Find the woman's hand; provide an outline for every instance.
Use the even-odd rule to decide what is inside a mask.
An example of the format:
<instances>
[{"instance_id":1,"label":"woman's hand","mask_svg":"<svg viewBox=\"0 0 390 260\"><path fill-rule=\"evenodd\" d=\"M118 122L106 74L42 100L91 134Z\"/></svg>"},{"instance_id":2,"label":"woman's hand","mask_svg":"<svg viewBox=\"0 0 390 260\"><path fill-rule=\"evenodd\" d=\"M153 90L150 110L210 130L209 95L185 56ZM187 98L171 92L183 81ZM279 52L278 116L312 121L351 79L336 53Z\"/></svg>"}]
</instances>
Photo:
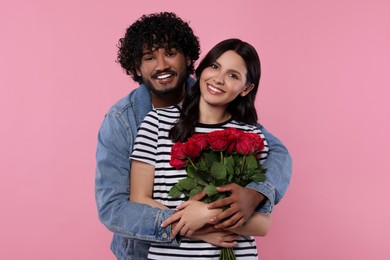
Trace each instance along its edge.
<instances>
[{"instance_id":1,"label":"woman's hand","mask_svg":"<svg viewBox=\"0 0 390 260\"><path fill-rule=\"evenodd\" d=\"M208 230L209 231L205 232L202 230L196 231L189 237L191 238L198 239L214 245L226 248L235 247L237 244L236 240L240 237L238 235L229 231L225 230L214 230L214 228L211 232L209 228Z\"/></svg>"},{"instance_id":2,"label":"woman's hand","mask_svg":"<svg viewBox=\"0 0 390 260\"><path fill-rule=\"evenodd\" d=\"M205 225L209 223L210 218L215 216L223 210L219 209L215 209L211 210L207 208L207 204L199 201L190 200L183 203L177 207L179 211L175 213L163 222L161 226L165 227L177 221L178 221L175 226L172 230L171 235L171 240L179 233L183 236L190 237L197 230L201 228Z\"/></svg>"}]
</instances>

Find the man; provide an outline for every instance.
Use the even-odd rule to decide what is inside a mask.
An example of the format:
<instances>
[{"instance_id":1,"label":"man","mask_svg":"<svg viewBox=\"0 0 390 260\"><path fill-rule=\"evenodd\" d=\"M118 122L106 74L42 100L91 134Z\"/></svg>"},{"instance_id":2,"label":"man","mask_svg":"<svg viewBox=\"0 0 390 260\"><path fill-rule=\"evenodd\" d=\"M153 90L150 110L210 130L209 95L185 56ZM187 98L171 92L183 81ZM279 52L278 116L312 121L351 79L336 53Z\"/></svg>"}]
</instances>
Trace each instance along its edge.
<instances>
[{"instance_id":1,"label":"man","mask_svg":"<svg viewBox=\"0 0 390 260\"><path fill-rule=\"evenodd\" d=\"M195 82L190 76L194 70L194 63L199 57L200 50L199 42L189 25L172 13L161 13L143 16L129 27L124 38L119 41L118 61L124 69L140 86L115 104L108 112L99 131L96 157L97 163L95 188L96 192L96 200L100 219L106 227L114 233L111 249L118 259L146 259L149 246L148 242L170 243L174 245L180 243L180 239L170 239L174 236L171 225L161 227L162 222L173 214L174 210L162 210L145 205L129 202L130 190L130 164L129 159L138 127L148 112L153 108L164 107L180 103L184 96L186 91ZM211 204L209 208L231 206L213 220L217 227L222 228L242 225L252 214L255 210L262 213L270 213L275 203L279 201L286 191L291 175L291 159L285 147L265 129L261 128L269 144L270 151L268 159L263 166L268 169L266 182L260 183L252 183L244 188L233 184L222 187L219 191L231 191L231 196L223 200Z\"/></svg>"}]
</instances>

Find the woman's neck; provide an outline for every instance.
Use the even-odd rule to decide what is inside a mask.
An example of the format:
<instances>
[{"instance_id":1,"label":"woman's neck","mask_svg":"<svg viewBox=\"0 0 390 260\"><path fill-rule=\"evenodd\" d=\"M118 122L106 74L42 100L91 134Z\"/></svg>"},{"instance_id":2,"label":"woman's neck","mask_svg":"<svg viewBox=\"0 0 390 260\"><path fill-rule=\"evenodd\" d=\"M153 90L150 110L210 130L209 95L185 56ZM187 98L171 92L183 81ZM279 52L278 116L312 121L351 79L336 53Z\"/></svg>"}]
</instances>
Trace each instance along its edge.
<instances>
[{"instance_id":1,"label":"woman's neck","mask_svg":"<svg viewBox=\"0 0 390 260\"><path fill-rule=\"evenodd\" d=\"M206 124L217 124L225 122L229 119L231 118L231 114L227 111L227 106L225 107L203 105L205 104L199 106L199 123Z\"/></svg>"}]
</instances>

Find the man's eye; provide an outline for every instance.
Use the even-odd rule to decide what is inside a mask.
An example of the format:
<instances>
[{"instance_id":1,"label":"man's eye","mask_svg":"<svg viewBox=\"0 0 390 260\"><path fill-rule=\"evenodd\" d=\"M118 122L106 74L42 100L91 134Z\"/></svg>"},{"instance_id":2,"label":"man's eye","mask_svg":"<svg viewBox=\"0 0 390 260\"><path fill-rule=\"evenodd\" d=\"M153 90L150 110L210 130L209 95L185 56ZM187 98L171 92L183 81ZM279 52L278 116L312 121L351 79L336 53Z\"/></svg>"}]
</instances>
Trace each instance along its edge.
<instances>
[{"instance_id":1,"label":"man's eye","mask_svg":"<svg viewBox=\"0 0 390 260\"><path fill-rule=\"evenodd\" d=\"M176 52L168 52L166 55L166 56L171 57L176 55Z\"/></svg>"},{"instance_id":2,"label":"man's eye","mask_svg":"<svg viewBox=\"0 0 390 260\"><path fill-rule=\"evenodd\" d=\"M142 59L145 61L149 61L153 59L153 57L151 56L146 56Z\"/></svg>"}]
</instances>

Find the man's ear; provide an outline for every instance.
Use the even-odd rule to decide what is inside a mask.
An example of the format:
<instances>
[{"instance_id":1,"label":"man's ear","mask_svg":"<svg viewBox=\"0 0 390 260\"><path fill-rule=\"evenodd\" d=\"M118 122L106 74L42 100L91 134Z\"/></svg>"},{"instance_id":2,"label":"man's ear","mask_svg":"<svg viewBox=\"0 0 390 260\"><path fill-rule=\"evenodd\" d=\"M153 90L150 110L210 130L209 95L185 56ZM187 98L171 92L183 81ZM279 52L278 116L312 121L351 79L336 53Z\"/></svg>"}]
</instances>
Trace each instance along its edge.
<instances>
[{"instance_id":1,"label":"man's ear","mask_svg":"<svg viewBox=\"0 0 390 260\"><path fill-rule=\"evenodd\" d=\"M188 68L191 64L192 62L192 61L189 57L186 57L186 64Z\"/></svg>"},{"instance_id":2,"label":"man's ear","mask_svg":"<svg viewBox=\"0 0 390 260\"><path fill-rule=\"evenodd\" d=\"M135 69L136 71L136 75L140 77L141 77L142 74L138 65Z\"/></svg>"},{"instance_id":3,"label":"man's ear","mask_svg":"<svg viewBox=\"0 0 390 260\"><path fill-rule=\"evenodd\" d=\"M245 89L239 94L243 97L246 96L249 92L253 90L254 86L254 85L252 82L251 84L245 87Z\"/></svg>"}]
</instances>

